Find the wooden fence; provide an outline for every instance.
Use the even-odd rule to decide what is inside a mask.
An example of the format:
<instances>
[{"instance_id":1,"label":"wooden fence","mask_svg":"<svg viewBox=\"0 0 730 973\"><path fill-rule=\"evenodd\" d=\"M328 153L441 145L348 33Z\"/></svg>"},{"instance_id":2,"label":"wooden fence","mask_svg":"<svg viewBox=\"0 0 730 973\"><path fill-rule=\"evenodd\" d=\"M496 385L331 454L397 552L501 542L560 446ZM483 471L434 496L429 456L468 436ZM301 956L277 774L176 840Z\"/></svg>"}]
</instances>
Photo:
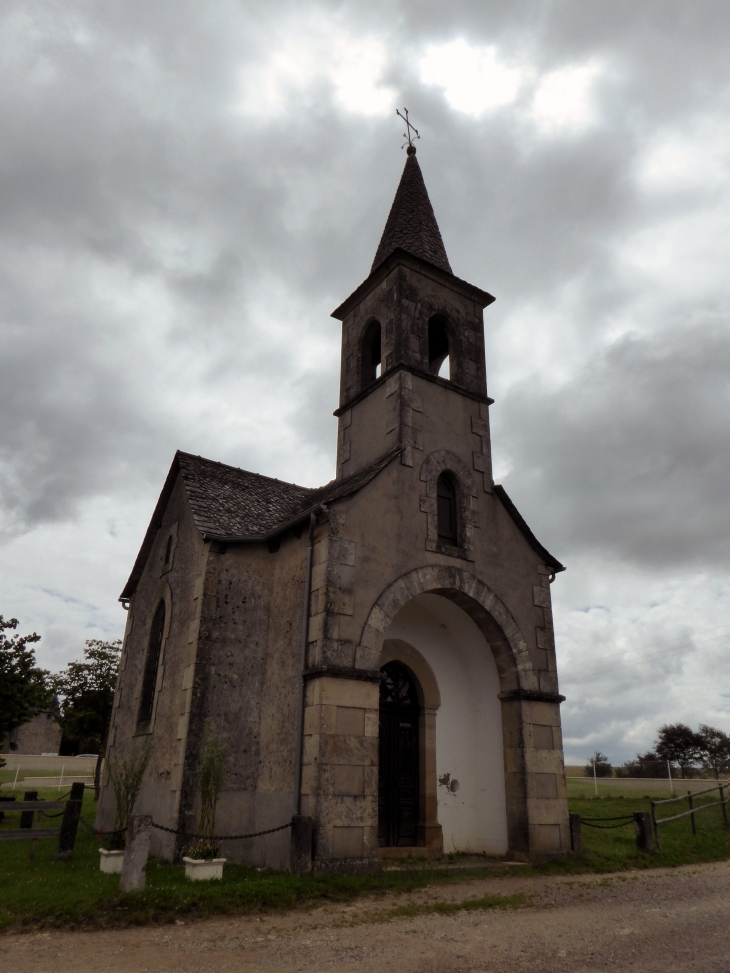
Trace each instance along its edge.
<instances>
[{"instance_id":1,"label":"wooden fence","mask_svg":"<svg viewBox=\"0 0 730 973\"><path fill-rule=\"evenodd\" d=\"M728 827L728 817L727 806L728 800L725 796L725 789L730 787L730 781L726 781L709 788L693 792L689 789L685 795L658 801L651 800L651 815L657 848L661 848L659 833L659 825L664 824L687 817L691 818L692 833L696 836L697 832L695 818L696 814L714 807L721 806L725 826ZM688 801L689 809L678 814L663 818L656 818L656 807L680 802ZM694 807L694 798L710 793L719 792L720 800Z\"/></svg>"},{"instance_id":2,"label":"wooden fence","mask_svg":"<svg viewBox=\"0 0 730 973\"><path fill-rule=\"evenodd\" d=\"M20 813L20 827L16 829L0 829L0 841L15 840L30 840L29 860L33 860L37 839L58 838L57 860L69 860L72 856L81 810L85 783L74 783L67 801L62 800L48 801L37 799L37 792L31 791L26 792L24 801L1 801L0 808L4 814ZM40 827L43 815L61 818L60 827ZM37 813L37 826L33 828L33 820Z\"/></svg>"}]
</instances>

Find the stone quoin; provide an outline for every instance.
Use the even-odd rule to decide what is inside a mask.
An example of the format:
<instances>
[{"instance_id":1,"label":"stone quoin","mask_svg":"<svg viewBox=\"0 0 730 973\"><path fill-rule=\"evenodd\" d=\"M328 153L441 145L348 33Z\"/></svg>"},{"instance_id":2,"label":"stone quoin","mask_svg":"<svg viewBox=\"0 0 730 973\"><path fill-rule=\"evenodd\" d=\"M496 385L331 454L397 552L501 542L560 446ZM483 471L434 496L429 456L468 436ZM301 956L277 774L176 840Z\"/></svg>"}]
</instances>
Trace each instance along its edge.
<instances>
[{"instance_id":1,"label":"stone quoin","mask_svg":"<svg viewBox=\"0 0 730 973\"><path fill-rule=\"evenodd\" d=\"M229 741L226 775L215 822L220 834L248 833L284 825L297 810L313 823L313 870L372 869L381 858L469 851L524 858L570 851L550 584L563 566L538 542L502 487L493 483L482 312L495 298L453 275L413 146L409 146L405 167L369 276L332 314L343 324L336 478L321 488L305 488L178 451L121 599L128 612L106 764L152 738L151 754L136 811L169 828L194 833L199 824L195 773L206 720ZM222 843L220 854L229 860L280 869L291 867L291 836L287 830L261 837ZM185 852L184 838L152 829L151 853L171 859ZM113 827L114 795L105 777L96 825Z\"/></svg>"}]
</instances>

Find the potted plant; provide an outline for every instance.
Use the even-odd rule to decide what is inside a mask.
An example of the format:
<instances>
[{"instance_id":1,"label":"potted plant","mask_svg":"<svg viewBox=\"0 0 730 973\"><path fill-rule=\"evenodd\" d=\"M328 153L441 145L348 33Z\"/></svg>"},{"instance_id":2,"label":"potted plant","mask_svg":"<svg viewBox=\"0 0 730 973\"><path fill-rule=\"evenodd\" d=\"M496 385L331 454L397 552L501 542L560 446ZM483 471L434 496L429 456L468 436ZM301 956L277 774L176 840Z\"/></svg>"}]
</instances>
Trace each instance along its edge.
<instances>
[{"instance_id":1,"label":"potted plant","mask_svg":"<svg viewBox=\"0 0 730 973\"><path fill-rule=\"evenodd\" d=\"M189 855L183 857L186 877L194 881L221 879L226 858L218 857L219 849L214 837L216 809L222 785L227 748L227 743L221 739L208 720L205 725L197 773L197 782L200 793L201 807L199 834L189 851Z\"/></svg>"},{"instance_id":2,"label":"potted plant","mask_svg":"<svg viewBox=\"0 0 730 973\"><path fill-rule=\"evenodd\" d=\"M115 797L116 805L115 821L113 830L105 840L104 847L100 847L100 871L111 874L121 873L125 843L125 836L122 832L127 828L141 787L143 777L151 756L151 744L149 740L138 754L133 754L110 761L109 768L109 777Z\"/></svg>"}]
</instances>

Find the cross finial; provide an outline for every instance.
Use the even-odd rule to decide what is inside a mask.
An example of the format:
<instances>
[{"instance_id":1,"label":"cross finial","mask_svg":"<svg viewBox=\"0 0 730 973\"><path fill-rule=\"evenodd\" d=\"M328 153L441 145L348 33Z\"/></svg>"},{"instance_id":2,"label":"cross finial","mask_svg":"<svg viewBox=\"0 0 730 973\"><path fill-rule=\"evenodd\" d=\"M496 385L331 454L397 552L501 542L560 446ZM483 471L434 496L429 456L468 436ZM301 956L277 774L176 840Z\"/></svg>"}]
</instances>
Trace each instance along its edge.
<instances>
[{"instance_id":1,"label":"cross finial","mask_svg":"<svg viewBox=\"0 0 730 973\"><path fill-rule=\"evenodd\" d=\"M409 115L408 109L404 107L405 114L402 114L397 108L396 111L397 115L401 117L406 123L407 128L405 133L403 134L407 141L403 143L402 148L407 144L408 146L407 154L411 155L416 153L416 148L413 144L413 138L411 132L415 133L415 138L420 139L420 136L417 129L410 123L408 115Z\"/></svg>"}]
</instances>

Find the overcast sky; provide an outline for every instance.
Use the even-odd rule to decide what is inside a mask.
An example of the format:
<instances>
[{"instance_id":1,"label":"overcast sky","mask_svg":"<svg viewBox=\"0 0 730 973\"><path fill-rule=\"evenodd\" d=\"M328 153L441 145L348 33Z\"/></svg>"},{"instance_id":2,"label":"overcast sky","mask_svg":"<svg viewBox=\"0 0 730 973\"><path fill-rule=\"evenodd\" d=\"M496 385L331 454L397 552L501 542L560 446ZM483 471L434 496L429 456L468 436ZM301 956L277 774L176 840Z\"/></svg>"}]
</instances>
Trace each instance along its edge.
<instances>
[{"instance_id":1,"label":"overcast sky","mask_svg":"<svg viewBox=\"0 0 730 973\"><path fill-rule=\"evenodd\" d=\"M421 134L417 153L454 272L498 297L485 315L496 473L539 538L569 568L553 585L567 759L583 759L598 748L616 762L649 747L662 721L709 722L730 731L730 329L730 5L724 0L586 0L323 3L113 0L63 3L6 0L0 11L0 610L43 635L37 657L52 670L81 655L85 638L118 638L126 617L117 602L176 448L311 486L334 475L340 331L328 314L367 275L405 159L395 107L407 105Z\"/></svg>"}]
</instances>

